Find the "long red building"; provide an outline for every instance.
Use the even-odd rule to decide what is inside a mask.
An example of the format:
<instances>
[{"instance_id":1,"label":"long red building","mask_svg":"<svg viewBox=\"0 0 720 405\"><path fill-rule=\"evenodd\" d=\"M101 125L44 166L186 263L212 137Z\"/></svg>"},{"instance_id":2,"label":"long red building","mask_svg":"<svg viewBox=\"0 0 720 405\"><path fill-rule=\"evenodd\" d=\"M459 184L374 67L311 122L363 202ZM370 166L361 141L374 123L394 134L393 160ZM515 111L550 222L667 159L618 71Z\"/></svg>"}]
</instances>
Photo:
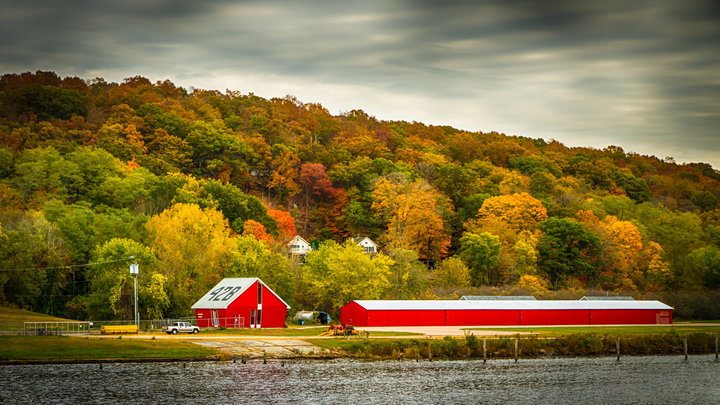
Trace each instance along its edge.
<instances>
[{"instance_id":1,"label":"long red building","mask_svg":"<svg viewBox=\"0 0 720 405\"><path fill-rule=\"evenodd\" d=\"M672 307L658 301L641 301L629 300L625 301L547 300L424 300L355 300L341 308L341 323L357 326L493 326L516 325L581 325L612 324L672 324Z\"/></svg>"},{"instance_id":2,"label":"long red building","mask_svg":"<svg viewBox=\"0 0 720 405\"><path fill-rule=\"evenodd\" d=\"M287 310L291 308L280 297L258 278L226 278L221 281L191 307L195 312L198 325L199 327L255 328L280 328L284 326L287 315Z\"/></svg>"}]
</instances>

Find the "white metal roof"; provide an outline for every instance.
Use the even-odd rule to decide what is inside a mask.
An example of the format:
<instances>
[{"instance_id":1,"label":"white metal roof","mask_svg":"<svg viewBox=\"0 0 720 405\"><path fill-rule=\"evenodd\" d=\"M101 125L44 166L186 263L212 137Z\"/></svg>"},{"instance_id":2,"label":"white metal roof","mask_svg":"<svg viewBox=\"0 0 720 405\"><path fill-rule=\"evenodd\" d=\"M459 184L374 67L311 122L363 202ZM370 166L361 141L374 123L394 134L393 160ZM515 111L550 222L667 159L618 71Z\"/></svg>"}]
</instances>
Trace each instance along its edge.
<instances>
[{"instance_id":1,"label":"white metal roof","mask_svg":"<svg viewBox=\"0 0 720 405\"><path fill-rule=\"evenodd\" d=\"M261 280L255 277L253 278L226 278L222 280L192 306L191 309L225 309L237 298L242 294L257 281L265 287L290 309L290 306Z\"/></svg>"},{"instance_id":2,"label":"white metal roof","mask_svg":"<svg viewBox=\"0 0 720 405\"><path fill-rule=\"evenodd\" d=\"M658 301L619 301L539 300L421 300L355 300L359 305L368 310L464 310L475 309L498 310L516 310L520 309L533 310L591 309L641 309L670 310L674 308Z\"/></svg>"}]
</instances>

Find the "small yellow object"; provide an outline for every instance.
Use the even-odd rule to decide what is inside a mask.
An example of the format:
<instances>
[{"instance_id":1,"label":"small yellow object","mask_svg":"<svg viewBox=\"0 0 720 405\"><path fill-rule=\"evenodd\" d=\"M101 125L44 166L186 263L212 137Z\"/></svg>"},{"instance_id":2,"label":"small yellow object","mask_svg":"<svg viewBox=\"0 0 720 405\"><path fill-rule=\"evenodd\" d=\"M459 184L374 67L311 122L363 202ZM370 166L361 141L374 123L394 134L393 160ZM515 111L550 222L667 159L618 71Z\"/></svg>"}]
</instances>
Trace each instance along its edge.
<instances>
[{"instance_id":1,"label":"small yellow object","mask_svg":"<svg viewBox=\"0 0 720 405\"><path fill-rule=\"evenodd\" d=\"M138 325L106 325L101 327L101 334L138 334Z\"/></svg>"}]
</instances>

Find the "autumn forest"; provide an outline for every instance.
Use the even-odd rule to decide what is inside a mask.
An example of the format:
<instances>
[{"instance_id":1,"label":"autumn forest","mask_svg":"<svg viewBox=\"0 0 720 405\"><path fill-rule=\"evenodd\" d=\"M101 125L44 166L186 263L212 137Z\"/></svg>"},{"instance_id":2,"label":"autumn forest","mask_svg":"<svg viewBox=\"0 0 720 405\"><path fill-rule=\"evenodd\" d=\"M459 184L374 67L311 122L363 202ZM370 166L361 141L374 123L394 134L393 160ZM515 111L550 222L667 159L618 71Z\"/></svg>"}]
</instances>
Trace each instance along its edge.
<instances>
[{"instance_id":1,"label":"autumn forest","mask_svg":"<svg viewBox=\"0 0 720 405\"><path fill-rule=\"evenodd\" d=\"M455 299L463 295L534 295L540 298L575 299L588 294L626 295L662 300L675 307L678 319L720 319L720 173L707 163L677 163L670 157L647 156L610 145L603 149L565 146L560 142L499 133L471 132L413 122L379 120L357 109L334 116L322 105L302 102L293 97L267 99L250 94L181 88L169 81L156 82L137 76L117 83L40 72L3 75L0 79L0 304L76 319L132 319L132 278L127 268L134 260L141 267L138 280L141 319L190 316L190 306L223 277L260 277L296 310L324 310L336 315L341 306L353 299ZM288 255L288 241L299 234L314 247L306 257ZM378 254L368 255L351 238L367 236L381 246Z\"/></svg>"}]
</instances>

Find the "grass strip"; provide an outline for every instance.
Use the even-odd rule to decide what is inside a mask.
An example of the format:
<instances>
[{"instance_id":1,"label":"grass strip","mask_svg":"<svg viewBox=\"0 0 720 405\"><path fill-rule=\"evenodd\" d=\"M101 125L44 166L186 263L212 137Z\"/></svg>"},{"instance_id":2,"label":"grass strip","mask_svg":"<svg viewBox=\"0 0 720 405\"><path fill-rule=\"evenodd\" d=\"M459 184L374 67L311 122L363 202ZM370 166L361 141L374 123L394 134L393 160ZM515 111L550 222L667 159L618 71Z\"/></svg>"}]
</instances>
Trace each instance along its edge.
<instances>
[{"instance_id":1,"label":"grass strip","mask_svg":"<svg viewBox=\"0 0 720 405\"><path fill-rule=\"evenodd\" d=\"M171 358L180 360L185 359L205 357L215 354L214 351L189 342L130 339L93 339L81 337L51 336L0 336L0 361L16 361L20 360L39 361L68 360L110 360Z\"/></svg>"}]
</instances>

